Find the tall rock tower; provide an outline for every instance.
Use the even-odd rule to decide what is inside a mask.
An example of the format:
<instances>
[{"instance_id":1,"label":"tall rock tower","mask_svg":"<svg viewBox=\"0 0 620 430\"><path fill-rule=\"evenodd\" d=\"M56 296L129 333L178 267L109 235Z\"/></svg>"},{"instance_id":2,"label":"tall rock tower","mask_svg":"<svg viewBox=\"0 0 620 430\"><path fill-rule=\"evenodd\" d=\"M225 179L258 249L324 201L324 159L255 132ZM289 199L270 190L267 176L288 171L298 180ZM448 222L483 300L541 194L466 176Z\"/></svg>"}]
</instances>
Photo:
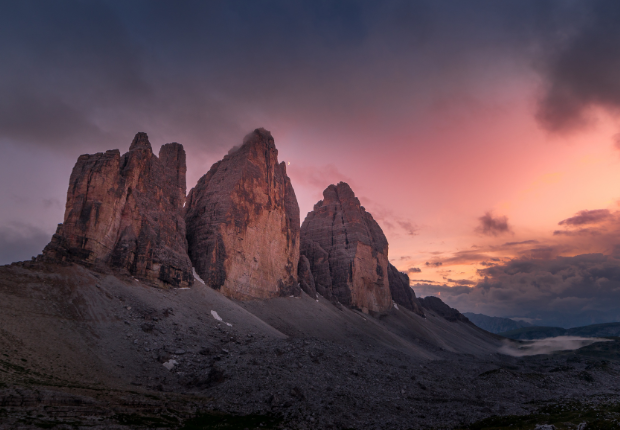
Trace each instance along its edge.
<instances>
[{"instance_id":1,"label":"tall rock tower","mask_svg":"<svg viewBox=\"0 0 620 430\"><path fill-rule=\"evenodd\" d=\"M134 276L160 287L187 287L193 283L192 265L187 254L187 246L183 207L185 202L186 180L185 152L181 144L175 143L163 145L158 157L154 155L146 133L137 133L128 152L121 156L118 150L80 156L71 174L64 220L43 252L45 258L55 261L77 262L89 266L105 265L114 268L125 269Z\"/></svg>"},{"instance_id":2,"label":"tall rock tower","mask_svg":"<svg viewBox=\"0 0 620 430\"><path fill-rule=\"evenodd\" d=\"M323 193L324 199L318 202L307 216L301 228L301 253L309 260L316 291L328 298L337 299L340 303L372 313L384 313L392 307L392 299L389 286L388 273L388 242L380 227L370 214L362 206L347 183L341 182L337 185L330 185Z\"/></svg>"},{"instance_id":3,"label":"tall rock tower","mask_svg":"<svg viewBox=\"0 0 620 430\"><path fill-rule=\"evenodd\" d=\"M240 148L231 150L222 160L214 164L206 175L202 177L188 195L185 217L190 258L197 272L206 284L228 296L242 300L254 298L269 298L299 293L298 276L300 222L298 204L283 162L278 164L277 150L270 132L260 128L246 136Z\"/></svg>"}]
</instances>

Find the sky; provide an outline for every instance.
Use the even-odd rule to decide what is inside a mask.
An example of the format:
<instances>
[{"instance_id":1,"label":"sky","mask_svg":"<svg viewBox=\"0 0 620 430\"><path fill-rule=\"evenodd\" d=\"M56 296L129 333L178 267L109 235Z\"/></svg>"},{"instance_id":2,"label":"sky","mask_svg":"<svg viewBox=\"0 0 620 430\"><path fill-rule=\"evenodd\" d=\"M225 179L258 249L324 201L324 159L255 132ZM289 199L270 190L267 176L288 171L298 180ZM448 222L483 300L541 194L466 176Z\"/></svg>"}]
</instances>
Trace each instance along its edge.
<instances>
[{"instance_id":1,"label":"sky","mask_svg":"<svg viewBox=\"0 0 620 430\"><path fill-rule=\"evenodd\" d=\"M27 259L41 252L62 219L70 172L79 154L128 149L135 132L146 131L155 149L166 142L182 142L188 154L188 189L251 130L261 126L271 131L298 198L302 221L329 184L346 181L385 232L392 264L409 275L417 296L435 295L461 311L522 319L537 324L571 326L620 320L620 104L620 3L605 1L447 1L292 1L42 1L17 0L0 2L0 246L0 264Z\"/></svg>"}]
</instances>

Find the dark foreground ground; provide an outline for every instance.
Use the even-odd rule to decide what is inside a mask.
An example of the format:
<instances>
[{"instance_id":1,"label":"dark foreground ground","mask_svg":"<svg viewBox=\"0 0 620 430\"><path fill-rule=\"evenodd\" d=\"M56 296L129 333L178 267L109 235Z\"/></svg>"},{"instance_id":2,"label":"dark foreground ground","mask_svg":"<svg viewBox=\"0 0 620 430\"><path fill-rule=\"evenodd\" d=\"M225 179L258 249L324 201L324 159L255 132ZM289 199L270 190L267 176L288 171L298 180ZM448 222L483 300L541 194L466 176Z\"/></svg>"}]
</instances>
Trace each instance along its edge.
<instances>
[{"instance_id":1,"label":"dark foreground ground","mask_svg":"<svg viewBox=\"0 0 620 430\"><path fill-rule=\"evenodd\" d=\"M620 339L593 344L574 351L517 358L519 347L462 322L450 322L428 311L425 319L400 308L379 319L308 297L277 299L265 302L233 302L200 284L189 290L156 290L127 277L96 273L77 266L53 267L34 263L0 267L0 429L156 429L536 429L548 423L558 429L620 429Z\"/></svg>"}]
</instances>

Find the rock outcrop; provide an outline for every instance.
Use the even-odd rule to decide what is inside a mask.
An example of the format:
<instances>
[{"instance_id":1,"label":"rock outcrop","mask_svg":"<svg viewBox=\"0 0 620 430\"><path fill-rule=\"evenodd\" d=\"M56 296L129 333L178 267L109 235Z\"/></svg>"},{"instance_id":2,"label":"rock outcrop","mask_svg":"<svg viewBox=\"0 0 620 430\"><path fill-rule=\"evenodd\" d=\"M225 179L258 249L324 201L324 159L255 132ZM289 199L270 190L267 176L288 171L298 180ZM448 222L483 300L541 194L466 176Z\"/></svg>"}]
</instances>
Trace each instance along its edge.
<instances>
[{"instance_id":1,"label":"rock outcrop","mask_svg":"<svg viewBox=\"0 0 620 430\"><path fill-rule=\"evenodd\" d=\"M392 304L388 278L388 242L379 225L361 205L348 184L341 182L337 185L330 185L323 193L324 199L318 202L307 216L301 228L301 254L308 258L317 290L323 296L334 299L343 304L369 313L383 313L390 309Z\"/></svg>"},{"instance_id":2,"label":"rock outcrop","mask_svg":"<svg viewBox=\"0 0 620 430\"><path fill-rule=\"evenodd\" d=\"M456 309L450 307L437 297L431 296L426 296L428 297L418 299L421 305L425 308L436 313L444 318L449 321L453 322L462 321L460 322L470 323L469 319L462 314Z\"/></svg>"},{"instance_id":3,"label":"rock outcrop","mask_svg":"<svg viewBox=\"0 0 620 430\"><path fill-rule=\"evenodd\" d=\"M301 255L300 258L298 268L298 278L301 289L314 299L317 293L313 275L311 270L310 263L308 259L305 255Z\"/></svg>"},{"instance_id":4,"label":"rock outcrop","mask_svg":"<svg viewBox=\"0 0 620 430\"><path fill-rule=\"evenodd\" d=\"M90 266L104 265L115 268L125 269L134 276L160 287L187 287L193 283L192 265L188 256L183 208L186 188L185 179L186 171L185 152L181 144L175 143L163 145L158 157L154 155L146 133L138 133L131 144L129 151L121 156L118 150L80 156L71 174L64 220L43 252L43 258L54 261L76 262Z\"/></svg>"},{"instance_id":5,"label":"rock outcrop","mask_svg":"<svg viewBox=\"0 0 620 430\"><path fill-rule=\"evenodd\" d=\"M402 272L398 271L398 269L390 263L388 263L388 275L390 291L394 302L398 305L406 308L421 316L425 316L421 305L415 295L413 290L410 286L410 281L408 275Z\"/></svg>"},{"instance_id":6,"label":"rock outcrop","mask_svg":"<svg viewBox=\"0 0 620 430\"><path fill-rule=\"evenodd\" d=\"M186 206L186 220L189 255L196 271L206 284L228 296L242 300L254 298L267 298L300 293L298 282L299 242L299 208L284 162L278 164L276 147L272 135L264 129L258 129L246 136L240 148L234 148L220 161L214 164L189 193Z\"/></svg>"}]
</instances>

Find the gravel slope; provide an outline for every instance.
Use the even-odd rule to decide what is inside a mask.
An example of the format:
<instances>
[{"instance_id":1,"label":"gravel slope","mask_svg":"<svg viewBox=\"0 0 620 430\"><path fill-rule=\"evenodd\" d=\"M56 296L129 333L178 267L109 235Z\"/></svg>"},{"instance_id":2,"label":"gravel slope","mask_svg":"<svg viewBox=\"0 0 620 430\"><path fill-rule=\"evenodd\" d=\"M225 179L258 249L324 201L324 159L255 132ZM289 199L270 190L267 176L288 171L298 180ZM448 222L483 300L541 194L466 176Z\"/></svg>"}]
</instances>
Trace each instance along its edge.
<instances>
[{"instance_id":1,"label":"gravel slope","mask_svg":"<svg viewBox=\"0 0 620 430\"><path fill-rule=\"evenodd\" d=\"M0 268L0 428L64 428L70 421L75 428L177 428L200 411L218 411L230 414L276 414L282 421L265 422L262 428L453 428L496 414L523 414L534 410L539 403L598 397L615 400L619 390L616 342L609 342L604 351L594 345L583 351L517 358L497 353L505 341L472 325L448 321L428 311L426 319L401 308L379 319L306 296L237 303L198 282L193 289L162 290L145 286L128 276L94 272L80 266L53 266L40 263L22 263Z\"/></svg>"}]
</instances>

